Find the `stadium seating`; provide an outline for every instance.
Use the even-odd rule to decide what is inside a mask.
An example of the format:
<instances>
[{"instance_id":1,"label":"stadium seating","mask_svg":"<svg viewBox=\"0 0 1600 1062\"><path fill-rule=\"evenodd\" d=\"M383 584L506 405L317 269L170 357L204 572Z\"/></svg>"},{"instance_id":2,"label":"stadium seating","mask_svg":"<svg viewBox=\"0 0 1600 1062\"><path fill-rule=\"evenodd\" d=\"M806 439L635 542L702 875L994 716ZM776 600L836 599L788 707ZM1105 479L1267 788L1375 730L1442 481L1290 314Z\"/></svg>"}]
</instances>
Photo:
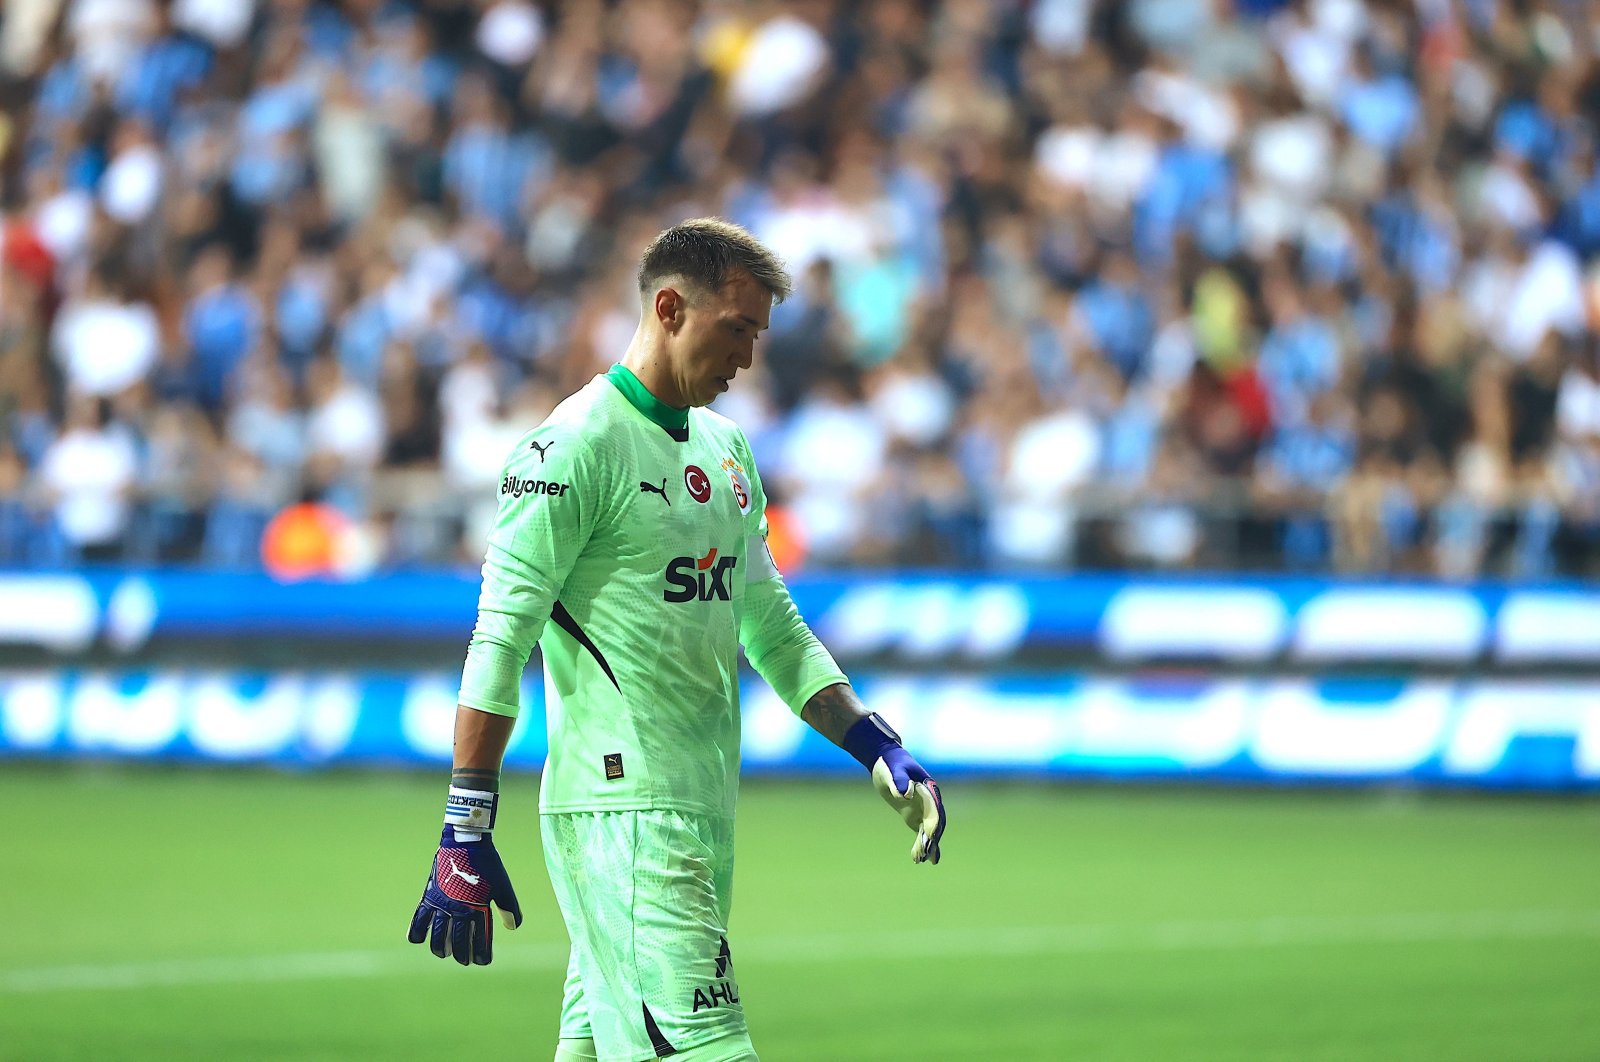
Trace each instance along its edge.
<instances>
[{"instance_id":1,"label":"stadium seating","mask_svg":"<svg viewBox=\"0 0 1600 1062\"><path fill-rule=\"evenodd\" d=\"M624 349L637 308L628 271L644 239L684 215L723 214L748 226L787 258L798 284L760 345L759 368L720 404L746 427L787 527L789 566L1106 567L1392 571L1524 577L1594 573L1600 555L1600 181L1592 116L1600 112L1600 26L1586 5L1147 0L763 5L425 0L354 4L260 0L9 0L0 19L4 273L0 280L0 565L46 567L85 562L259 567L261 534L276 513L311 498L343 512L367 569L476 564L509 442Z\"/></svg>"}]
</instances>

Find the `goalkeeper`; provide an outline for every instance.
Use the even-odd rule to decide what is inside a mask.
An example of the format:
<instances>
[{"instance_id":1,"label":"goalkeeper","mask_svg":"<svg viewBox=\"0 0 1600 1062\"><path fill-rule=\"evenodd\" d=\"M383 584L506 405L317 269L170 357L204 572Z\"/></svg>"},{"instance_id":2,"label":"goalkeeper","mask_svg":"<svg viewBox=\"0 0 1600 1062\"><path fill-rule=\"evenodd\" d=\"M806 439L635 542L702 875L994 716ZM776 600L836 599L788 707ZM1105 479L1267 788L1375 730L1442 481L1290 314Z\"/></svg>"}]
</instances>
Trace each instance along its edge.
<instances>
[{"instance_id":1,"label":"goalkeeper","mask_svg":"<svg viewBox=\"0 0 1600 1062\"><path fill-rule=\"evenodd\" d=\"M549 749L539 794L544 858L571 942L555 1060L623 1062L670 1056L702 1062L754 1059L728 941L740 737L738 649L801 719L855 757L915 833L913 860L938 863L945 816L937 786L882 719L866 711L828 652L801 619L766 547L765 497L747 441L735 424L704 408L752 363L755 340L791 284L780 262L745 230L718 219L698 219L660 233L645 252L638 272L642 319L622 361L560 404L507 458L486 556L477 623L466 656L455 729L454 763L442 841L408 938L464 965L491 962L493 903L510 928L521 923L520 907L492 841L502 757L518 711L521 674L537 641L545 662Z\"/></svg>"}]
</instances>

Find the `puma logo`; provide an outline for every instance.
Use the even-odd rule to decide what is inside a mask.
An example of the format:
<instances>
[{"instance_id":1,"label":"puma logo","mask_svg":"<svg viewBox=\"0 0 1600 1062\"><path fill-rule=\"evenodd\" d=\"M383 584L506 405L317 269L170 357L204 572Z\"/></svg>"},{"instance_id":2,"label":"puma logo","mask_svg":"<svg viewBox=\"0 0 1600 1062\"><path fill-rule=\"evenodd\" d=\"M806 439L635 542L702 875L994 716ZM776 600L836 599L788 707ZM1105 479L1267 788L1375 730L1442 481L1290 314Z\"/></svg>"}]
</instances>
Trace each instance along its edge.
<instances>
[{"instance_id":1,"label":"puma logo","mask_svg":"<svg viewBox=\"0 0 1600 1062\"><path fill-rule=\"evenodd\" d=\"M481 881L481 876L466 873L453 863L450 863L448 868L451 874L464 880L473 885L478 885Z\"/></svg>"},{"instance_id":2,"label":"puma logo","mask_svg":"<svg viewBox=\"0 0 1600 1062\"><path fill-rule=\"evenodd\" d=\"M554 440L543 444L536 441L530 442L530 448L538 452L542 463L545 459L546 453L549 447L553 446Z\"/></svg>"},{"instance_id":3,"label":"puma logo","mask_svg":"<svg viewBox=\"0 0 1600 1062\"><path fill-rule=\"evenodd\" d=\"M670 508L670 500L665 491L665 485L666 481L664 478L660 487L658 487L648 482L641 481L640 486L641 492L658 493Z\"/></svg>"}]
</instances>

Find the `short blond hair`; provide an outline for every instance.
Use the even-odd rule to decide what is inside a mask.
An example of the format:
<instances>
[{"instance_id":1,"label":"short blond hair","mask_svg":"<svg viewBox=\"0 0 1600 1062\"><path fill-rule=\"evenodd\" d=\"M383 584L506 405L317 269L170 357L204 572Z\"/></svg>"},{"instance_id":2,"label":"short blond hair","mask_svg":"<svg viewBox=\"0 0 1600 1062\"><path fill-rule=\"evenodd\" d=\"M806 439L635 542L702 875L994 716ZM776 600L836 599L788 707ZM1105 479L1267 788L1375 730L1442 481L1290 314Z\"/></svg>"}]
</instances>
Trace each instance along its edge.
<instances>
[{"instance_id":1,"label":"short blond hair","mask_svg":"<svg viewBox=\"0 0 1600 1062\"><path fill-rule=\"evenodd\" d=\"M779 258L743 227L721 218L707 217L687 220L662 232L654 238L641 257L637 280L641 295L649 297L666 278L678 277L709 292L718 291L736 270L745 270L780 303L792 293L792 279Z\"/></svg>"}]
</instances>

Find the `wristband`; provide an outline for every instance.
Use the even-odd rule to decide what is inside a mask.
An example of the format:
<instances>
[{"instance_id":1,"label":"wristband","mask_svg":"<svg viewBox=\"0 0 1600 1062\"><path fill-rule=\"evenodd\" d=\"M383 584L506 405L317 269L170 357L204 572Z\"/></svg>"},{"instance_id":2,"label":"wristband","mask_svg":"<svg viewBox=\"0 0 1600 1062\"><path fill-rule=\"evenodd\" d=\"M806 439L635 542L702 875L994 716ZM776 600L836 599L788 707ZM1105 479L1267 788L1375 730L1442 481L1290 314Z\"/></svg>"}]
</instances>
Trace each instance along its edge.
<instances>
[{"instance_id":1,"label":"wristband","mask_svg":"<svg viewBox=\"0 0 1600 1062\"><path fill-rule=\"evenodd\" d=\"M486 833L493 829L496 815L499 794L495 792L467 789L451 786L448 795L444 823L457 829Z\"/></svg>"},{"instance_id":2,"label":"wristband","mask_svg":"<svg viewBox=\"0 0 1600 1062\"><path fill-rule=\"evenodd\" d=\"M842 747L870 772L886 749L901 746L900 736L876 713L871 713L855 722L844 735Z\"/></svg>"}]
</instances>

